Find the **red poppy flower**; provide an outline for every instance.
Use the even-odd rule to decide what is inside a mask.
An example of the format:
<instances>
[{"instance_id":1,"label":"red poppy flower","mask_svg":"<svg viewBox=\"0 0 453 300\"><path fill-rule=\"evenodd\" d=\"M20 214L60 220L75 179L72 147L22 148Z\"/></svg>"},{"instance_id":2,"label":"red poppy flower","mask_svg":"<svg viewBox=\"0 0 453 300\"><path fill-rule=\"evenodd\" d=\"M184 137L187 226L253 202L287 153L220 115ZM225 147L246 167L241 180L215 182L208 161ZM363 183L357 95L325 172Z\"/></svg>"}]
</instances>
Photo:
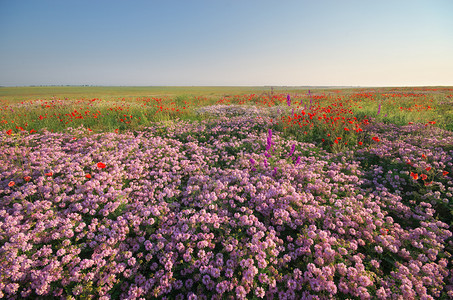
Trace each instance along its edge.
<instances>
[{"instance_id":1,"label":"red poppy flower","mask_svg":"<svg viewBox=\"0 0 453 300\"><path fill-rule=\"evenodd\" d=\"M87 174L84 176L88 179L90 179L92 177L91 174Z\"/></svg>"},{"instance_id":2,"label":"red poppy flower","mask_svg":"<svg viewBox=\"0 0 453 300\"><path fill-rule=\"evenodd\" d=\"M424 185L427 186L431 185L432 184L432 180L431 182L425 182Z\"/></svg>"},{"instance_id":3,"label":"red poppy flower","mask_svg":"<svg viewBox=\"0 0 453 300\"><path fill-rule=\"evenodd\" d=\"M422 158L424 158L425 160L426 156L427 155L422 154Z\"/></svg>"},{"instance_id":4,"label":"red poppy flower","mask_svg":"<svg viewBox=\"0 0 453 300\"><path fill-rule=\"evenodd\" d=\"M25 176L24 179L26 182L30 181L31 179L31 177L29 176Z\"/></svg>"},{"instance_id":5,"label":"red poppy flower","mask_svg":"<svg viewBox=\"0 0 453 300\"><path fill-rule=\"evenodd\" d=\"M358 144L361 145L364 143L360 141L359 140Z\"/></svg>"},{"instance_id":6,"label":"red poppy flower","mask_svg":"<svg viewBox=\"0 0 453 300\"><path fill-rule=\"evenodd\" d=\"M419 179L418 178L418 174L416 173L411 172L410 176L415 180Z\"/></svg>"},{"instance_id":7,"label":"red poppy flower","mask_svg":"<svg viewBox=\"0 0 453 300\"><path fill-rule=\"evenodd\" d=\"M445 176L450 173L448 171L444 171L441 173Z\"/></svg>"},{"instance_id":8,"label":"red poppy flower","mask_svg":"<svg viewBox=\"0 0 453 300\"><path fill-rule=\"evenodd\" d=\"M97 162L97 167L101 169L105 168L106 166L104 163L100 162L98 164Z\"/></svg>"},{"instance_id":9,"label":"red poppy flower","mask_svg":"<svg viewBox=\"0 0 453 300\"><path fill-rule=\"evenodd\" d=\"M425 174L421 174L420 176L422 180L426 180L427 179L427 175Z\"/></svg>"},{"instance_id":10,"label":"red poppy flower","mask_svg":"<svg viewBox=\"0 0 453 300\"><path fill-rule=\"evenodd\" d=\"M6 133L7 135L11 135L12 133L12 129L9 129Z\"/></svg>"},{"instance_id":11,"label":"red poppy flower","mask_svg":"<svg viewBox=\"0 0 453 300\"><path fill-rule=\"evenodd\" d=\"M9 187L11 187L15 185L15 182L14 181L10 181L8 184Z\"/></svg>"},{"instance_id":12,"label":"red poppy flower","mask_svg":"<svg viewBox=\"0 0 453 300\"><path fill-rule=\"evenodd\" d=\"M51 177L49 176L53 176L53 172L49 172L44 175Z\"/></svg>"},{"instance_id":13,"label":"red poppy flower","mask_svg":"<svg viewBox=\"0 0 453 300\"><path fill-rule=\"evenodd\" d=\"M425 169L428 173L431 169L431 167L428 167Z\"/></svg>"},{"instance_id":14,"label":"red poppy flower","mask_svg":"<svg viewBox=\"0 0 453 300\"><path fill-rule=\"evenodd\" d=\"M31 132L30 133L38 132L37 131L33 129L29 131Z\"/></svg>"},{"instance_id":15,"label":"red poppy flower","mask_svg":"<svg viewBox=\"0 0 453 300\"><path fill-rule=\"evenodd\" d=\"M378 142L381 140L377 137L373 137L372 139L377 142Z\"/></svg>"},{"instance_id":16,"label":"red poppy flower","mask_svg":"<svg viewBox=\"0 0 453 300\"><path fill-rule=\"evenodd\" d=\"M344 130L346 131L350 131L348 130L350 129L345 127Z\"/></svg>"}]
</instances>

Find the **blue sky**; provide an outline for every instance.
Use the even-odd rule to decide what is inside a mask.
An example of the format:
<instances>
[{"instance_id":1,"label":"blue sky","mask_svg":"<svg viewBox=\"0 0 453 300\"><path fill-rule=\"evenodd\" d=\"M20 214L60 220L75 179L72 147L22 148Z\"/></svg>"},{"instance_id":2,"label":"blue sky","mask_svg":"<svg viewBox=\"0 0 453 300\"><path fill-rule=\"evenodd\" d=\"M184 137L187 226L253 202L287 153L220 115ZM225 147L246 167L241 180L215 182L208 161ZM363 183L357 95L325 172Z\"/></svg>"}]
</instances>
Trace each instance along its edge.
<instances>
[{"instance_id":1,"label":"blue sky","mask_svg":"<svg viewBox=\"0 0 453 300\"><path fill-rule=\"evenodd\" d=\"M392 0L370 1L364 0L320 1L216 0L178 1L174 0L140 1L91 0L65 1L0 0L0 86L35 85L208 85L364 86L392 86L453 85L453 0Z\"/></svg>"}]
</instances>

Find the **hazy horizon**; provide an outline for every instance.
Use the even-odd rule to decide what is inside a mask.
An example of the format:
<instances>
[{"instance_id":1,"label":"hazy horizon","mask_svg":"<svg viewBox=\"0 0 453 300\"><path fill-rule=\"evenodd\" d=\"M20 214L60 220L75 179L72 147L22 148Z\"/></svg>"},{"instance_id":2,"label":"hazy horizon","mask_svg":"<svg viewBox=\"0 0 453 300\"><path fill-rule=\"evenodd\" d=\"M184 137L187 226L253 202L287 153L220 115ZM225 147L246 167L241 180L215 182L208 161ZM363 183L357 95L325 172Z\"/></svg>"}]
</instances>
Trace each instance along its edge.
<instances>
[{"instance_id":1,"label":"hazy horizon","mask_svg":"<svg viewBox=\"0 0 453 300\"><path fill-rule=\"evenodd\" d=\"M453 86L453 19L450 15L453 10L453 1L442 0L428 1L390 1L368 2L355 0L343 1L246 1L206 0L184 1L139 1L129 2L110 0L66 2L46 0L40 1L22 1L0 0L0 86L232 86L345 87L392 87Z\"/></svg>"}]
</instances>

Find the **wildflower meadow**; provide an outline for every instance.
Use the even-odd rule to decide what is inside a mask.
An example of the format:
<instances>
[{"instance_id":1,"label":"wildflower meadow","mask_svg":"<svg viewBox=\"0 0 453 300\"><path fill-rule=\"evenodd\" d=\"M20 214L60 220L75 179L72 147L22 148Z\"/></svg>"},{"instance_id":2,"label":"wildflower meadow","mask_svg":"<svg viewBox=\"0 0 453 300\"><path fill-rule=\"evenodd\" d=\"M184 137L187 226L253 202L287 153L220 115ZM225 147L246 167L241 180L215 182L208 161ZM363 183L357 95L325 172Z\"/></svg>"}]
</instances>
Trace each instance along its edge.
<instances>
[{"instance_id":1,"label":"wildflower meadow","mask_svg":"<svg viewBox=\"0 0 453 300\"><path fill-rule=\"evenodd\" d=\"M325 299L453 299L453 88L439 88L301 89L262 89L239 94L224 91L211 94L186 90L179 94L146 95L146 89L133 96L99 94L89 97L78 94L17 97L0 93L0 217L0 298L15 299Z\"/></svg>"}]
</instances>

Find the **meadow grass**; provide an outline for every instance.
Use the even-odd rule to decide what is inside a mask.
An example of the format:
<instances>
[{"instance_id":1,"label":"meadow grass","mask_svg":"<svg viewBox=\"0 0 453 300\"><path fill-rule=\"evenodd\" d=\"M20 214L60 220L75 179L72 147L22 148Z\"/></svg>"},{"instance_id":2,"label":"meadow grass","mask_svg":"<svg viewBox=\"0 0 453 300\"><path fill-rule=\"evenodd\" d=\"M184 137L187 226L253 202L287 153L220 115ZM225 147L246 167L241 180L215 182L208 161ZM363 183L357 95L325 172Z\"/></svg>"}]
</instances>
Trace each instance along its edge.
<instances>
[{"instance_id":1,"label":"meadow grass","mask_svg":"<svg viewBox=\"0 0 453 300\"><path fill-rule=\"evenodd\" d=\"M20 102L26 100L57 98L77 99L88 98L102 98L106 100L121 98L148 97L159 97L168 96L172 97L181 96L196 96L215 97L244 94L260 94L269 92L272 90L276 93L304 93L308 90L295 87L279 87L217 86L155 86L145 87L141 86L135 87L129 86L125 87L119 86L38 86L36 87L0 87L0 99L3 103L7 102L9 103Z\"/></svg>"}]
</instances>

